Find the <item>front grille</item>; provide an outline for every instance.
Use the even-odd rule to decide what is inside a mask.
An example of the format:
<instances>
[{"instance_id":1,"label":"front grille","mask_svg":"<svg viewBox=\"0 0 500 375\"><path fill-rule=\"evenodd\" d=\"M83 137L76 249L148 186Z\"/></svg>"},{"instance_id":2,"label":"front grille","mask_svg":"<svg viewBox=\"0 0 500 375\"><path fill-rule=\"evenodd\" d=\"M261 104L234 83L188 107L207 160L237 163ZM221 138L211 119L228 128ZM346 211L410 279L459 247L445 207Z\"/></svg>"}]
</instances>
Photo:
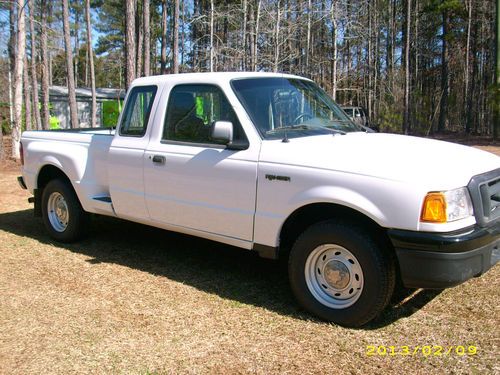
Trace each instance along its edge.
<instances>
[{"instance_id":1,"label":"front grille","mask_svg":"<svg viewBox=\"0 0 500 375\"><path fill-rule=\"evenodd\" d=\"M485 226L490 225L497 221L500 217L500 169L496 170L472 177L468 187L473 203L477 223L481 226Z\"/></svg>"}]
</instances>

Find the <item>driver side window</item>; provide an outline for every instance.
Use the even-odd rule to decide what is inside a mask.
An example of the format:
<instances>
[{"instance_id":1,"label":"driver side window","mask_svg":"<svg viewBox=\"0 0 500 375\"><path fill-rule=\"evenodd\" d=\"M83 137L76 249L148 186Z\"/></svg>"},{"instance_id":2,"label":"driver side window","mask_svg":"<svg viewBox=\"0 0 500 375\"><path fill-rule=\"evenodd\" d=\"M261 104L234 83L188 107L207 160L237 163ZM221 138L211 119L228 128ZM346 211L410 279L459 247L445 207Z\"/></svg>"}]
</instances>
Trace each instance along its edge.
<instances>
[{"instance_id":1,"label":"driver side window","mask_svg":"<svg viewBox=\"0 0 500 375\"><path fill-rule=\"evenodd\" d=\"M233 140L246 140L245 134L231 105L220 88L212 85L194 85L189 84L175 86L170 92L162 139L165 141L173 141L199 144L220 145L221 141L211 139L211 131L214 123L218 121L230 121L233 125L234 135Z\"/></svg>"}]
</instances>

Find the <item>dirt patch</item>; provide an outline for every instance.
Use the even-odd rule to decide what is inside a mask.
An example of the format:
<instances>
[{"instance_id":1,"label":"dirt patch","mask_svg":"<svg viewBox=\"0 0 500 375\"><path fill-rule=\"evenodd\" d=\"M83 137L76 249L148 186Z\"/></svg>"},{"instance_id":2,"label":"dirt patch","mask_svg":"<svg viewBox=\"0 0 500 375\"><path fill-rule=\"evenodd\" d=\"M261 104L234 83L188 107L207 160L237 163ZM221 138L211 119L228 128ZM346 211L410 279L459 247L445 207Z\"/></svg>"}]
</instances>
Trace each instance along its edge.
<instances>
[{"instance_id":1,"label":"dirt patch","mask_svg":"<svg viewBox=\"0 0 500 375\"><path fill-rule=\"evenodd\" d=\"M21 172L21 166L20 162L10 158L8 158L8 159L0 161L0 172L18 172L20 176Z\"/></svg>"},{"instance_id":2,"label":"dirt patch","mask_svg":"<svg viewBox=\"0 0 500 375\"><path fill-rule=\"evenodd\" d=\"M492 153L498 156L500 156L500 146L492 145L482 145L478 146L473 146L475 147Z\"/></svg>"},{"instance_id":3,"label":"dirt patch","mask_svg":"<svg viewBox=\"0 0 500 375\"><path fill-rule=\"evenodd\" d=\"M478 148L495 154L500 156L500 141L494 141L491 137L479 136L473 136L459 135L452 133L448 134L442 134L434 136L435 140L436 139L447 141L461 144Z\"/></svg>"},{"instance_id":4,"label":"dirt patch","mask_svg":"<svg viewBox=\"0 0 500 375\"><path fill-rule=\"evenodd\" d=\"M79 243L66 245L54 243L43 230L41 220L33 217L32 207L27 201L28 193L19 189L15 178L18 174L17 166L3 166L0 177L0 373L22 374L31 373L215 373L299 373L303 374L346 373L413 373L417 374L466 373L499 373L498 354L500 315L500 269L498 265L482 277L445 291L420 291L401 293L374 323L363 329L347 329L318 321L299 309L293 299L287 283L286 268L283 264L261 259L243 250L123 221L100 217L94 218L89 238ZM462 355L462 349L456 347L477 348L475 355ZM367 356L369 345L375 346L377 355ZM401 355L406 345L410 351L410 355Z\"/></svg>"}]
</instances>

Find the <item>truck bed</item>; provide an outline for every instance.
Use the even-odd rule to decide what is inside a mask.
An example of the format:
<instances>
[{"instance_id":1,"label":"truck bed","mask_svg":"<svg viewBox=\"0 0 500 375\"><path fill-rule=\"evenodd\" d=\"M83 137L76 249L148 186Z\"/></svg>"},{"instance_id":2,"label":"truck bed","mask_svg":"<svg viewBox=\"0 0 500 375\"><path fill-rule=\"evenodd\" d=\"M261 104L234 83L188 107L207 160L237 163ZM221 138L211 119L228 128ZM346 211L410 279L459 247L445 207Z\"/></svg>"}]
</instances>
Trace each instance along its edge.
<instances>
[{"instance_id":1,"label":"truck bed","mask_svg":"<svg viewBox=\"0 0 500 375\"><path fill-rule=\"evenodd\" d=\"M42 131L28 131L23 133L22 141L24 150L27 156L24 170L28 186L37 188L36 176L40 174L39 167L50 165L65 171L73 171L73 175L68 176L85 210L89 212L108 214L113 214L111 204L103 202L102 198L109 196L108 166L107 161L109 149L116 130L107 128L83 128L79 129L50 130Z\"/></svg>"},{"instance_id":2,"label":"truck bed","mask_svg":"<svg viewBox=\"0 0 500 375\"><path fill-rule=\"evenodd\" d=\"M76 128L74 129L61 129L45 130L29 131L23 132L23 137L26 137L36 139L48 139L52 140L57 139L72 141L76 139L83 139L81 138L75 138L75 136L82 135L86 136L93 135L114 136L115 132L115 128Z\"/></svg>"}]
</instances>

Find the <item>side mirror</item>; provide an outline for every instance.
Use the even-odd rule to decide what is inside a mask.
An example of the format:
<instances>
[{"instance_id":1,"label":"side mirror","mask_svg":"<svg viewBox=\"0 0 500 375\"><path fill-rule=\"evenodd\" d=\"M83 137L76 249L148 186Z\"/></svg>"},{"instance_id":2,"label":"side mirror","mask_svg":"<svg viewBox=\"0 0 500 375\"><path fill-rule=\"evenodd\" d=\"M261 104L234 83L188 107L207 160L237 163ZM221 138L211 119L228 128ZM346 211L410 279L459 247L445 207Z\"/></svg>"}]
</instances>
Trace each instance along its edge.
<instances>
[{"instance_id":1,"label":"side mirror","mask_svg":"<svg viewBox=\"0 0 500 375\"><path fill-rule=\"evenodd\" d=\"M213 126L211 134L211 137L213 140L220 141L226 144L226 145L232 143L233 139L233 126L232 122L226 121L216 121Z\"/></svg>"}]
</instances>

